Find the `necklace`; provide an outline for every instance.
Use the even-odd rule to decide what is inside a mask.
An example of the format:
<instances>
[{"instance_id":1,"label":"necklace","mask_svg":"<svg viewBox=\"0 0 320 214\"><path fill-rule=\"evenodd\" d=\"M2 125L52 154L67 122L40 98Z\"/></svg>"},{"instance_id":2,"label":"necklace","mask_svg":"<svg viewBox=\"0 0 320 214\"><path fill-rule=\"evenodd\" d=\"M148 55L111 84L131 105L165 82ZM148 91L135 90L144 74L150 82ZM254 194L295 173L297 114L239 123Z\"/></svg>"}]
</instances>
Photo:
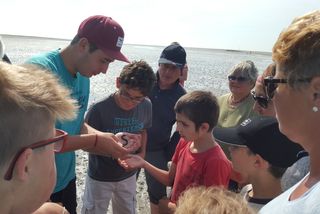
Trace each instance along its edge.
<instances>
[{"instance_id":1,"label":"necklace","mask_svg":"<svg viewBox=\"0 0 320 214\"><path fill-rule=\"evenodd\" d=\"M228 100L228 105L232 108L236 108L241 103L251 94L249 93L248 95L240 99L235 101L235 100L231 98L233 97L231 93L230 96L229 95L227 102Z\"/></svg>"}]
</instances>

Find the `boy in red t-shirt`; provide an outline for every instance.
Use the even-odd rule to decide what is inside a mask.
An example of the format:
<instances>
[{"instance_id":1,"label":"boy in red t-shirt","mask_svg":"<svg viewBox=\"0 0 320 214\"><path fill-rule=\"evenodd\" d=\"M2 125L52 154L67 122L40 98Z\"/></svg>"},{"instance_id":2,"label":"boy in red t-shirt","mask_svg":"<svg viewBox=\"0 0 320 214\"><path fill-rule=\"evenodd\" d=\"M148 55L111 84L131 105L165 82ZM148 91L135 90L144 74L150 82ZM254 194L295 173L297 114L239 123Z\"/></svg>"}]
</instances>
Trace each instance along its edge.
<instances>
[{"instance_id":1,"label":"boy in red t-shirt","mask_svg":"<svg viewBox=\"0 0 320 214\"><path fill-rule=\"evenodd\" d=\"M170 200L161 200L161 209L167 209L168 213L173 213L175 209L175 204L182 192L192 186L222 186L227 187L231 172L232 166L220 147L215 141L212 134L212 130L217 123L219 112L219 108L216 97L210 92L200 91L193 91L181 97L177 102L174 109L176 113L177 129L181 137L172 160L172 164L169 171L162 170L155 167L137 155L129 155L124 159L119 161L124 168L129 169L142 167L146 170L160 182L167 186L173 186Z\"/></svg>"}]
</instances>

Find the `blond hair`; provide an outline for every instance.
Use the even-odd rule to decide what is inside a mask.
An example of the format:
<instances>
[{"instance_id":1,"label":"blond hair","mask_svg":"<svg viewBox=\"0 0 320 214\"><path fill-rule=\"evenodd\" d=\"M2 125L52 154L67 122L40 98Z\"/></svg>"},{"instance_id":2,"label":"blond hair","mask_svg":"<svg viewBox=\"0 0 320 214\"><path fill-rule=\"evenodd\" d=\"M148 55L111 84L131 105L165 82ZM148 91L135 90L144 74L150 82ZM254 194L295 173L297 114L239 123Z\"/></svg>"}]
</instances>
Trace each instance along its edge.
<instances>
[{"instance_id":1,"label":"blond hair","mask_svg":"<svg viewBox=\"0 0 320 214\"><path fill-rule=\"evenodd\" d=\"M242 197L230 191L217 187L209 187L200 186L187 189L179 198L177 204L177 208L175 214L209 214L213 213L234 214L234 213L241 214L254 214L253 209L249 208L247 204Z\"/></svg>"},{"instance_id":2,"label":"blond hair","mask_svg":"<svg viewBox=\"0 0 320 214\"><path fill-rule=\"evenodd\" d=\"M49 72L34 66L23 66L11 65L6 63L0 62L0 134L1 138L0 149L0 167L7 163L12 156L21 148L32 143L36 140L43 136L43 132L48 132L48 127L52 127L56 119L61 120L73 119L75 117L77 108L75 100L71 99L69 90L62 86L54 75Z\"/></svg>"},{"instance_id":3,"label":"blond hair","mask_svg":"<svg viewBox=\"0 0 320 214\"><path fill-rule=\"evenodd\" d=\"M310 79L315 76L319 76L320 74L320 11L319 10L306 14L293 20L293 21L279 36L273 48L272 57L276 64L281 66L281 71L284 72L288 79L290 86L293 87L303 84L303 81L299 81L301 80Z\"/></svg>"}]
</instances>

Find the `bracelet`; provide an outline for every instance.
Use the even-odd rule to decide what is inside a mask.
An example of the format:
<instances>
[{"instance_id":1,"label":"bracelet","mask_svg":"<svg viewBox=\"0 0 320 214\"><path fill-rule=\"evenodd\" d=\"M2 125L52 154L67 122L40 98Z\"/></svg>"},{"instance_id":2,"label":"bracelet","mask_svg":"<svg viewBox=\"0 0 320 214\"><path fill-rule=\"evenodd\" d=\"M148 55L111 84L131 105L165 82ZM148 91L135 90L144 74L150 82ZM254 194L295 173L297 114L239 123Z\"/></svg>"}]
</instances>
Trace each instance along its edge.
<instances>
[{"instance_id":1,"label":"bracelet","mask_svg":"<svg viewBox=\"0 0 320 214\"><path fill-rule=\"evenodd\" d=\"M98 142L98 134L95 134L95 138L94 147L96 147Z\"/></svg>"}]
</instances>

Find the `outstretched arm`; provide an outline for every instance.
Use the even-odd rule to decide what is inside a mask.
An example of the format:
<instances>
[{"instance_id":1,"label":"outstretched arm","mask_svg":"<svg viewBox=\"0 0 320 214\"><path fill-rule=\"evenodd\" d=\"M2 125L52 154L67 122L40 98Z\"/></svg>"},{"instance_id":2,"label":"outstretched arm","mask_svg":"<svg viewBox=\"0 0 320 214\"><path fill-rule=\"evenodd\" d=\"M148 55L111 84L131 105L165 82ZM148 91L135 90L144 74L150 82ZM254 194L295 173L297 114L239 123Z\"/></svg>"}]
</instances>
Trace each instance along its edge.
<instances>
[{"instance_id":1,"label":"outstretched arm","mask_svg":"<svg viewBox=\"0 0 320 214\"><path fill-rule=\"evenodd\" d=\"M118 142L119 140L114 134L101 132L93 128L86 123L84 123L82 127L81 133L80 135L68 136L67 141L64 146L62 152L67 152L76 150L81 149L92 153L101 155L110 156L117 158L122 157L128 154L132 151L123 147L121 143Z\"/></svg>"},{"instance_id":2,"label":"outstretched arm","mask_svg":"<svg viewBox=\"0 0 320 214\"><path fill-rule=\"evenodd\" d=\"M175 166L171 167L169 171L163 170L156 167L146 161L138 155L128 155L123 159L119 160L119 164L126 169L130 170L133 169L139 168L143 168L147 171L162 184L168 186L172 186L175 174Z\"/></svg>"}]
</instances>

